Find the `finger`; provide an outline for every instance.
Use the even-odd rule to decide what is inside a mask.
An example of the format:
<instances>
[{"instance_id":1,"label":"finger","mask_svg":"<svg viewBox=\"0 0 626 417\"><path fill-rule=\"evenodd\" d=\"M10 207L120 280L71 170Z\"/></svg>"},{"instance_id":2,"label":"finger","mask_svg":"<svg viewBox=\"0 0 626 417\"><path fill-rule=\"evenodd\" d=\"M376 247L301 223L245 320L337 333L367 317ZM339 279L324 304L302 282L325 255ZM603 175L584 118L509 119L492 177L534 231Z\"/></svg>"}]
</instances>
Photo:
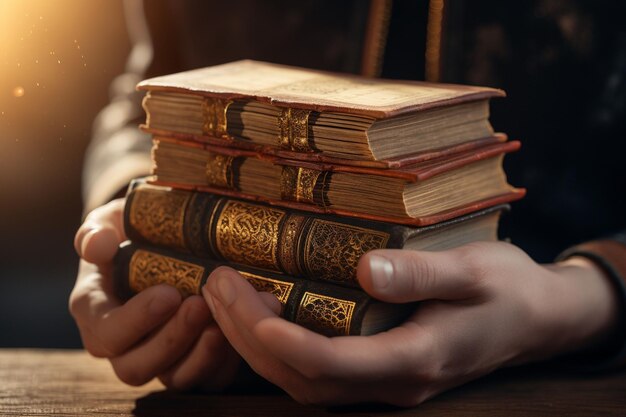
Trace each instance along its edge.
<instances>
[{"instance_id":1,"label":"finger","mask_svg":"<svg viewBox=\"0 0 626 417\"><path fill-rule=\"evenodd\" d=\"M280 358L289 366L311 379L334 379L379 381L405 374L408 369L420 368L425 374L431 367L424 363L434 349L435 340L427 330L421 328L413 323L401 325L386 332L368 336L350 336L327 338L289 322L267 322L258 326L255 334L266 349L275 356ZM237 323L237 317L232 318Z\"/></svg>"},{"instance_id":2,"label":"finger","mask_svg":"<svg viewBox=\"0 0 626 417\"><path fill-rule=\"evenodd\" d=\"M105 282L105 278L94 265L81 260L77 283L70 297L70 310L85 338L85 346L100 347L97 351L89 351L95 355L108 357L118 355L126 350L166 321L175 313L181 302L180 293L172 287L165 285L153 286L141 292L122 304L112 295Z\"/></svg>"},{"instance_id":3,"label":"finger","mask_svg":"<svg viewBox=\"0 0 626 417\"><path fill-rule=\"evenodd\" d=\"M426 330L413 323L408 322L404 325L381 334L365 337L343 337L329 338L279 318L261 298L252 287L240 278L225 273L211 277L207 286L207 295L213 299L216 319L231 342L230 333L221 324L226 322L237 331L238 338L243 338L247 345L263 350L269 357L278 358L290 368L310 379L317 379L322 377L335 378L383 378L400 373L423 356L421 353L431 349L434 340ZM247 354L240 352L248 360ZM224 308L223 312L217 307Z\"/></svg>"},{"instance_id":4,"label":"finger","mask_svg":"<svg viewBox=\"0 0 626 417\"><path fill-rule=\"evenodd\" d=\"M174 365L158 378L169 388L183 390L201 384L204 389L212 391L219 390L231 384L236 374L241 359L229 344L222 332L215 322L206 327L188 355Z\"/></svg>"},{"instance_id":5,"label":"finger","mask_svg":"<svg viewBox=\"0 0 626 417\"><path fill-rule=\"evenodd\" d=\"M197 296L193 296L186 299L173 317L156 332L147 339L123 354L110 360L116 373L121 380L131 385L142 385L169 368L188 352L191 347L211 320L211 315L203 299Z\"/></svg>"},{"instance_id":6,"label":"finger","mask_svg":"<svg viewBox=\"0 0 626 417\"><path fill-rule=\"evenodd\" d=\"M457 248L453 250L438 252L415 251L409 250L377 250L369 252L361 258L357 268L357 277L362 288L372 296L383 301L400 303L430 299L457 300L476 296L480 293L482 283L474 265L475 261L468 262L468 249Z\"/></svg>"},{"instance_id":7,"label":"finger","mask_svg":"<svg viewBox=\"0 0 626 417\"><path fill-rule=\"evenodd\" d=\"M233 301L232 297L238 297L237 291L242 289L247 295L246 299L251 302L246 308L251 312L256 310L259 320L281 320L273 310L273 302L268 306L263 296L257 292L247 281L231 268L222 267L215 270L207 280L207 284L203 288L203 295L212 312L214 318L225 336L233 347L248 363L254 371L271 382L287 390L288 387L302 387L302 382L296 373L281 362L278 358L267 352L265 348L257 343L255 338L250 332L250 327L242 326L233 322L230 317ZM241 303L236 303L237 309L241 308ZM231 281L235 283L235 287L229 285Z\"/></svg>"},{"instance_id":8,"label":"finger","mask_svg":"<svg viewBox=\"0 0 626 417\"><path fill-rule=\"evenodd\" d=\"M113 257L119 244L126 239L123 228L123 215L124 199L119 199L111 202L104 206L98 208L89 214L84 222L80 227L75 236L74 245L77 252L82 258L92 263L101 264L110 261Z\"/></svg>"},{"instance_id":9,"label":"finger","mask_svg":"<svg viewBox=\"0 0 626 417\"><path fill-rule=\"evenodd\" d=\"M205 298L212 299L215 317L225 335L256 372L288 392L293 398L302 403L335 404L363 401L400 401L387 395L388 389L398 382L405 383L410 375L423 375L424 382L432 380L436 367L427 365L432 356L420 352L430 345L425 341L434 340L417 326L405 325L403 329L398 329L386 340L373 337L341 337L330 339L276 317L260 295L233 272L226 271L212 276L204 290ZM370 340L379 349L368 349Z\"/></svg>"}]
</instances>

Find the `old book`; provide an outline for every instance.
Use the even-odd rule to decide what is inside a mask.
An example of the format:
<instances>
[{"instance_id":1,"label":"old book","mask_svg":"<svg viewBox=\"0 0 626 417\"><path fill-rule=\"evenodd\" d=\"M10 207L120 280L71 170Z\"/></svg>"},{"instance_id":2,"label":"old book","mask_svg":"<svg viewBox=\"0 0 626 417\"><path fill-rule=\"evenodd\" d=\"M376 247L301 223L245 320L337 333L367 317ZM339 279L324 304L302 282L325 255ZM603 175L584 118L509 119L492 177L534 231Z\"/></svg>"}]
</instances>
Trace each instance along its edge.
<instances>
[{"instance_id":1,"label":"old book","mask_svg":"<svg viewBox=\"0 0 626 417\"><path fill-rule=\"evenodd\" d=\"M509 185L502 167L504 153L518 149L520 143L516 141L487 146L446 158L397 169L379 169L296 161L243 151L160 137L154 140L153 155L153 173L156 177L154 182L179 188L196 189L289 206L295 202L300 209L360 217L418 226L431 224L473 211L478 207L509 202L522 197L524 192Z\"/></svg>"},{"instance_id":2,"label":"old book","mask_svg":"<svg viewBox=\"0 0 626 417\"><path fill-rule=\"evenodd\" d=\"M383 80L317 71L247 60L144 80L137 87L147 92L144 101L147 118L144 128L151 133L195 139L223 146L240 146L299 159L337 160L345 164L362 164L383 167L403 162L397 161L415 154L462 145L494 136L489 120L489 98L504 96L504 91L490 88L408 81Z\"/></svg>"},{"instance_id":3,"label":"old book","mask_svg":"<svg viewBox=\"0 0 626 417\"><path fill-rule=\"evenodd\" d=\"M359 219L315 214L272 206L208 193L186 191L138 183L131 186L124 212L124 224L127 236L132 240L191 253L197 256L218 259L295 276L331 282L348 286L357 286L356 269L360 256L373 249L398 248L421 250L444 250L478 240L497 241L497 226L502 206L483 210L433 226L418 228Z\"/></svg>"},{"instance_id":4,"label":"old book","mask_svg":"<svg viewBox=\"0 0 626 417\"><path fill-rule=\"evenodd\" d=\"M403 321L414 308L413 304L392 304L376 301L362 291L329 284L294 278L284 275L237 266L237 270L259 291L269 292L276 296L282 305L282 317L319 333L329 336L374 334L392 327ZM133 294L157 284L168 284L177 288L184 297L194 294L200 294L202 287L213 270L224 263L208 259L203 259L160 248L138 245L127 241L121 245L114 260L114 270L113 277L117 295L122 299L127 299Z\"/></svg>"}]
</instances>

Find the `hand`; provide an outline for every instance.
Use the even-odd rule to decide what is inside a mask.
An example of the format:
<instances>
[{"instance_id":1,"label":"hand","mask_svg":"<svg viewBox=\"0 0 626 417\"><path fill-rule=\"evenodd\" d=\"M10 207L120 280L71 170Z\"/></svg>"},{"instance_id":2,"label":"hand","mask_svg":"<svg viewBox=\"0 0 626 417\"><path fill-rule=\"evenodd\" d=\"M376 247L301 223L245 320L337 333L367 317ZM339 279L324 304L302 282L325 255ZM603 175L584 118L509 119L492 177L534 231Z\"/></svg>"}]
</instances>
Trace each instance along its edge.
<instances>
[{"instance_id":1,"label":"hand","mask_svg":"<svg viewBox=\"0 0 626 417\"><path fill-rule=\"evenodd\" d=\"M75 237L75 248L81 258L77 280L69 301L70 311L78 326L84 346L94 356L108 358L119 378L130 385L142 385L157 376L167 387L182 389L198 385L211 390L219 389L229 384L233 380L240 359L228 344L212 317L202 297L193 296L183 300L176 289L165 285L155 286L140 293L125 303L120 302L113 294L111 273L112 269L112 260L120 243L125 240L122 215L125 200L119 199L97 209L88 215Z\"/></svg>"},{"instance_id":2,"label":"hand","mask_svg":"<svg viewBox=\"0 0 626 417\"><path fill-rule=\"evenodd\" d=\"M403 406L413 406L443 391L502 367L546 358L601 342L615 324L616 302L606 278L589 262L580 259L557 265L539 266L519 249L509 244L480 242L444 252L426 252L395 250L378 250L366 254L359 263L358 278L363 288L374 297L391 302L421 301L415 313L402 325L377 335L327 338L278 317L279 302L260 295L232 269L222 268L215 271L203 289L203 294L218 324L232 345L257 373L282 388L298 401L305 403L332 404L378 401Z\"/></svg>"}]
</instances>

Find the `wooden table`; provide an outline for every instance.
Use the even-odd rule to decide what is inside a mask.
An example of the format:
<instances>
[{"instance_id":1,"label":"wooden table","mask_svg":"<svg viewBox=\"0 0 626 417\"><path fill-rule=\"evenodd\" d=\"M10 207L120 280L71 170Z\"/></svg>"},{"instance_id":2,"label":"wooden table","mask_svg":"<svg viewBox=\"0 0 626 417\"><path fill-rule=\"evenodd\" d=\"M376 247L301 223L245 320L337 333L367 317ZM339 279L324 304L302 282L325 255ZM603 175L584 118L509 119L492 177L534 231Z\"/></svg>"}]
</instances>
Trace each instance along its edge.
<instances>
[{"instance_id":1,"label":"wooden table","mask_svg":"<svg viewBox=\"0 0 626 417\"><path fill-rule=\"evenodd\" d=\"M593 376L569 376L537 367L506 370L466 385L429 401L415 409L400 409L378 406L343 407L330 409L300 406L287 396L279 394L269 395L231 394L212 395L168 392L156 381L139 388L128 387L117 380L107 361L92 358L84 351L34 350L0 350L0 416L27 416L50 415L77 416L273 416L411 416L518 416L535 415L592 416L609 415L626 416L626 372Z\"/></svg>"}]
</instances>

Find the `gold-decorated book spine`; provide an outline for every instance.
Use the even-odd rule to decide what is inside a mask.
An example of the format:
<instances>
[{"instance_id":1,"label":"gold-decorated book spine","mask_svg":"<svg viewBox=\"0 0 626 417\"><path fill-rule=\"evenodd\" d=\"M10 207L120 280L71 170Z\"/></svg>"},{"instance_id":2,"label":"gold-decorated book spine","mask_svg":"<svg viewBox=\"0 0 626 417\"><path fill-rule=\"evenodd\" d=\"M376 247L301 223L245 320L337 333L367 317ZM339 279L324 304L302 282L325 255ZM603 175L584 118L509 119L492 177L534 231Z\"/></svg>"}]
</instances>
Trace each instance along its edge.
<instances>
[{"instance_id":1,"label":"gold-decorated book spine","mask_svg":"<svg viewBox=\"0 0 626 417\"><path fill-rule=\"evenodd\" d=\"M149 185L137 186L128 196L125 214L125 223L127 234L132 241L144 242L191 253L197 256L213 258L310 279L336 283L346 286L357 286L356 269L360 257L370 250L388 248L399 248L403 246L407 228L387 225L383 223L350 220L337 217L313 215L292 210L204 193L176 190Z\"/></svg>"},{"instance_id":2,"label":"gold-decorated book spine","mask_svg":"<svg viewBox=\"0 0 626 417\"><path fill-rule=\"evenodd\" d=\"M269 292L276 296L282 306L281 317L326 336L360 335L363 317L372 302L371 298L362 291L268 272L240 266L234 266L257 291ZM210 259L194 257L170 250L135 244L128 241L121 245L114 261L114 282L117 295L122 299L127 299L133 295L154 285L167 284L176 287L183 297L195 294L201 294L201 289L212 271L223 263Z\"/></svg>"}]
</instances>

